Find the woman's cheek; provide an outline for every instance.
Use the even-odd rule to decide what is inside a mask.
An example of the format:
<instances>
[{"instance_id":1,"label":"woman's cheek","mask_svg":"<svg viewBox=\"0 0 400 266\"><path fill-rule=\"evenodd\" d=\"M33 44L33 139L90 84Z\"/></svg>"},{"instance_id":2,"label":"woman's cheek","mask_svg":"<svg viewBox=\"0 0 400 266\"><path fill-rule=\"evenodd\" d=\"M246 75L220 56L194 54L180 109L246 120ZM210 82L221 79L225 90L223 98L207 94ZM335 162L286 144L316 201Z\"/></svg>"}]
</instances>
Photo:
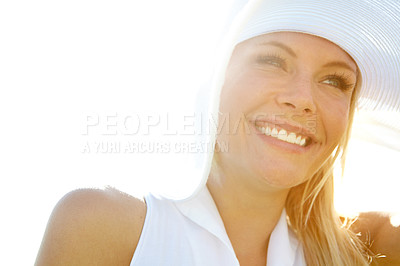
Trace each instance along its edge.
<instances>
[{"instance_id":1,"label":"woman's cheek","mask_svg":"<svg viewBox=\"0 0 400 266\"><path fill-rule=\"evenodd\" d=\"M342 101L334 105L329 113L327 113L326 118L330 120L329 123L330 127L329 131L334 132L336 137L335 139L339 140L341 138L345 131L348 122L349 110L349 104L346 102Z\"/></svg>"}]
</instances>

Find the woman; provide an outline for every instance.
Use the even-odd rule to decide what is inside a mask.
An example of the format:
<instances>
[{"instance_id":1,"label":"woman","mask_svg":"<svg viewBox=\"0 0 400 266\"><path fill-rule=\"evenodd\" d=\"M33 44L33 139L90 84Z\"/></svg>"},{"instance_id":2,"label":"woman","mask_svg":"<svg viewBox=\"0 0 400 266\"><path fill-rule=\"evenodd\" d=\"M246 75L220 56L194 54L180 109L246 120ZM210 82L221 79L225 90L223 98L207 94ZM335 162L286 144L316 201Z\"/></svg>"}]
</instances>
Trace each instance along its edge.
<instances>
[{"instance_id":1,"label":"woman","mask_svg":"<svg viewBox=\"0 0 400 266\"><path fill-rule=\"evenodd\" d=\"M374 94L391 94L391 104L398 105L400 65L397 52L400 4L395 1L292 1L251 1L233 23L212 90L210 114L219 114L219 125L208 138L230 145L227 152L217 148L205 157L197 188L179 199L149 195L142 201L112 190L72 192L59 203L52 216L37 260L37 265L151 265L266 265L367 265L369 260L367 251L355 235L342 224L333 207L333 182L332 171L335 160L345 153L354 112L358 100ZM378 104L385 104L385 99L380 98Z\"/></svg>"}]
</instances>

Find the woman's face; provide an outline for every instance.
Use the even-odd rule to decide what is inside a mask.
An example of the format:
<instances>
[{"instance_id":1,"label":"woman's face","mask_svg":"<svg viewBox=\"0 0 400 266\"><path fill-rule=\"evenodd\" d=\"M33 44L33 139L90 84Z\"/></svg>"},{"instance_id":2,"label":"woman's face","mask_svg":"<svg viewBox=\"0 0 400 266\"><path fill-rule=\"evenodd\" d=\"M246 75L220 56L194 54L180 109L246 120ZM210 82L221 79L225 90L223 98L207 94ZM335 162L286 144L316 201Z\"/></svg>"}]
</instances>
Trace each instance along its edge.
<instances>
[{"instance_id":1,"label":"woman's face","mask_svg":"<svg viewBox=\"0 0 400 266\"><path fill-rule=\"evenodd\" d=\"M304 182L315 173L334 150L345 131L348 120L351 97L357 78L357 66L349 55L336 45L324 39L307 34L288 32L266 34L250 39L237 45L229 62L221 94L220 113L220 132L216 140L226 146L229 150L216 153L218 164L227 176L241 182L250 182L257 185L263 184L278 188L289 188Z\"/></svg>"}]
</instances>

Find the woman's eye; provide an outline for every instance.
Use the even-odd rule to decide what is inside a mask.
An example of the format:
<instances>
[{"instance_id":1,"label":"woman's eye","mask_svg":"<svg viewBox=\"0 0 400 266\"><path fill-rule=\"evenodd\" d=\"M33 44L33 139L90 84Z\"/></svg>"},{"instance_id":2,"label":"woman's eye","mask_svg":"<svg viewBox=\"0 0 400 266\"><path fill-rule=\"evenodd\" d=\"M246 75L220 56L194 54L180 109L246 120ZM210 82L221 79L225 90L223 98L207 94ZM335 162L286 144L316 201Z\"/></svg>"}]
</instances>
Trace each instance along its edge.
<instances>
[{"instance_id":1,"label":"woman's eye","mask_svg":"<svg viewBox=\"0 0 400 266\"><path fill-rule=\"evenodd\" d=\"M286 69L286 60L278 56L258 56L257 59L257 63L264 65L265 64L279 68Z\"/></svg>"},{"instance_id":2,"label":"woman's eye","mask_svg":"<svg viewBox=\"0 0 400 266\"><path fill-rule=\"evenodd\" d=\"M341 85L339 81L334 79L327 79L321 82L324 84L330 85L336 87L340 87Z\"/></svg>"},{"instance_id":3,"label":"woman's eye","mask_svg":"<svg viewBox=\"0 0 400 266\"><path fill-rule=\"evenodd\" d=\"M354 84L349 81L345 76L328 76L322 81L321 82L322 84L326 84L330 86L332 86L338 88L343 91L346 91L354 87Z\"/></svg>"}]
</instances>

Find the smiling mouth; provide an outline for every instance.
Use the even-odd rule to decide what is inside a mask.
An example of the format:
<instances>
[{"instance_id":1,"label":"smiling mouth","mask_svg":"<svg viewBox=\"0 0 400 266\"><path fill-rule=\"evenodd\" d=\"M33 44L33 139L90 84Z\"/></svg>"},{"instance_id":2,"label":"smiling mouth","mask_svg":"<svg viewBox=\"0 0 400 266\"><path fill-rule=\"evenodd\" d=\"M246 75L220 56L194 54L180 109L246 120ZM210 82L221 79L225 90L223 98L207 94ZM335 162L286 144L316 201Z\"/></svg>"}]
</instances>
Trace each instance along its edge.
<instances>
[{"instance_id":1,"label":"smiling mouth","mask_svg":"<svg viewBox=\"0 0 400 266\"><path fill-rule=\"evenodd\" d=\"M256 129L263 134L280 140L286 142L304 147L308 145L311 141L310 137L300 135L293 132L289 132L284 129L282 129L278 130L277 128L268 126L263 127L259 126L256 126Z\"/></svg>"}]
</instances>

